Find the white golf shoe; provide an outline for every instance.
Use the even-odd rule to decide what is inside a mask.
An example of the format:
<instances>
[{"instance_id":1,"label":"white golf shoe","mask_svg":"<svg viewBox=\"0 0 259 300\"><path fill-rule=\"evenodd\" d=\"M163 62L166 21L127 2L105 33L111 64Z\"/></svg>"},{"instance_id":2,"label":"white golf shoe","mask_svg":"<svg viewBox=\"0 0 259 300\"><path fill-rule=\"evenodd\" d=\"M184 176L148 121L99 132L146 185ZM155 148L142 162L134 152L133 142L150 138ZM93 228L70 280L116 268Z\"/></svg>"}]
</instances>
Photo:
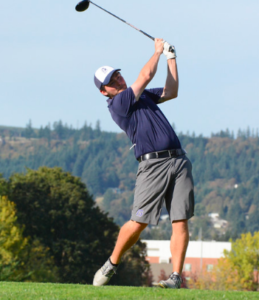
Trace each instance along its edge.
<instances>
[{"instance_id":1,"label":"white golf shoe","mask_svg":"<svg viewBox=\"0 0 259 300\"><path fill-rule=\"evenodd\" d=\"M170 275L169 279L165 280L161 280L158 285L160 287L165 288L180 289L182 281L181 276L176 272L175 272Z\"/></svg>"},{"instance_id":2,"label":"white golf shoe","mask_svg":"<svg viewBox=\"0 0 259 300\"><path fill-rule=\"evenodd\" d=\"M117 267L112 265L109 259L106 262L96 273L93 280L93 285L95 286L99 286L106 285L114 274L116 273Z\"/></svg>"}]
</instances>

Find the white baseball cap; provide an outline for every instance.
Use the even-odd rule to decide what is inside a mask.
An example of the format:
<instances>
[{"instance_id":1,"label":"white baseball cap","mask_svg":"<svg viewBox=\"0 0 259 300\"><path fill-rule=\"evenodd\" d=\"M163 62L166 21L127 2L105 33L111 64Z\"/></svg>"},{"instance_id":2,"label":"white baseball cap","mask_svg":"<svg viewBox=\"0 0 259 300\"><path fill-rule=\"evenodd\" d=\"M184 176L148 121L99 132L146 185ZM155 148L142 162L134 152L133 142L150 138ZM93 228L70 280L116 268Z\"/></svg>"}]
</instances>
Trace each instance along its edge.
<instances>
[{"instance_id":1,"label":"white baseball cap","mask_svg":"<svg viewBox=\"0 0 259 300\"><path fill-rule=\"evenodd\" d=\"M120 71L122 69L115 69L109 66L105 66L101 67L95 72L94 81L95 84L99 90L100 90L103 85L107 85L109 83L112 76L116 71Z\"/></svg>"}]
</instances>

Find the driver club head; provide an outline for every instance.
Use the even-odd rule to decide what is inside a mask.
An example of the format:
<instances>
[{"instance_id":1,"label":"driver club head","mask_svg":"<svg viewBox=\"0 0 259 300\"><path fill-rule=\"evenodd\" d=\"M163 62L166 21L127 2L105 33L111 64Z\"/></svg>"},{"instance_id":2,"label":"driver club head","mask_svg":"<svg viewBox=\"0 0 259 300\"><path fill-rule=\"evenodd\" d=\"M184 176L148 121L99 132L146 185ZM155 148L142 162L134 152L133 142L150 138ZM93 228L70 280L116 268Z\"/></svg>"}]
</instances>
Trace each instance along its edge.
<instances>
[{"instance_id":1,"label":"driver club head","mask_svg":"<svg viewBox=\"0 0 259 300\"><path fill-rule=\"evenodd\" d=\"M81 12L82 12L88 9L90 2L89 0L84 0L80 2L76 5L76 8L75 6L76 11Z\"/></svg>"}]
</instances>

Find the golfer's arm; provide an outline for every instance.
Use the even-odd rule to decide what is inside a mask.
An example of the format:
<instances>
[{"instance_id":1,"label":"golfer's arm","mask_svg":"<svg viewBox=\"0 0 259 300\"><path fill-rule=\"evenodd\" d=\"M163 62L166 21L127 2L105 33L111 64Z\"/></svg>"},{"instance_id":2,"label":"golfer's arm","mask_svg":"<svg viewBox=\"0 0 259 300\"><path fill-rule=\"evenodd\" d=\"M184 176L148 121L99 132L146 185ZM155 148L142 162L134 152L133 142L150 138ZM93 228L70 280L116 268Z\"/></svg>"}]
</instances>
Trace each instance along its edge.
<instances>
[{"instance_id":1,"label":"golfer's arm","mask_svg":"<svg viewBox=\"0 0 259 300\"><path fill-rule=\"evenodd\" d=\"M179 84L178 73L177 68L176 59L170 59L166 62L168 62L168 66L167 77L164 89L160 99L159 102L160 103L170 100L177 97L178 95L178 90Z\"/></svg>"},{"instance_id":2,"label":"golfer's arm","mask_svg":"<svg viewBox=\"0 0 259 300\"><path fill-rule=\"evenodd\" d=\"M154 54L144 67L142 69L137 79L132 85L131 87L134 93L136 100L137 101L138 101L141 95L148 84L153 78L157 70L157 68L159 60L161 54L157 52L154 53Z\"/></svg>"}]
</instances>

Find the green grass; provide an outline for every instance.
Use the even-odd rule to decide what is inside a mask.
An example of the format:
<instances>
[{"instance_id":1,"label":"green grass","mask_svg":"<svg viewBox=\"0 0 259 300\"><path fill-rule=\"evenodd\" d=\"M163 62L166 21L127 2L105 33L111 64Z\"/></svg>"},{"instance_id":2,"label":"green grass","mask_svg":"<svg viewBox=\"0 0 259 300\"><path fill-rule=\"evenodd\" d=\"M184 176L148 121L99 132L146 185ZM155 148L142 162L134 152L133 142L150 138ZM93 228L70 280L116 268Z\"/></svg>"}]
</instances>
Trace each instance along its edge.
<instances>
[{"instance_id":1,"label":"green grass","mask_svg":"<svg viewBox=\"0 0 259 300\"><path fill-rule=\"evenodd\" d=\"M60 284L27 283L0 282L0 299L3 300L81 300L85 299L90 300L109 299L124 300L128 299L141 300L172 299L183 300L213 300L217 299L230 300L241 300L259 299L259 292L236 292L214 291L206 291L182 289L180 290L168 290L157 288L147 288L107 286L101 287L94 287L90 285Z\"/></svg>"}]
</instances>

